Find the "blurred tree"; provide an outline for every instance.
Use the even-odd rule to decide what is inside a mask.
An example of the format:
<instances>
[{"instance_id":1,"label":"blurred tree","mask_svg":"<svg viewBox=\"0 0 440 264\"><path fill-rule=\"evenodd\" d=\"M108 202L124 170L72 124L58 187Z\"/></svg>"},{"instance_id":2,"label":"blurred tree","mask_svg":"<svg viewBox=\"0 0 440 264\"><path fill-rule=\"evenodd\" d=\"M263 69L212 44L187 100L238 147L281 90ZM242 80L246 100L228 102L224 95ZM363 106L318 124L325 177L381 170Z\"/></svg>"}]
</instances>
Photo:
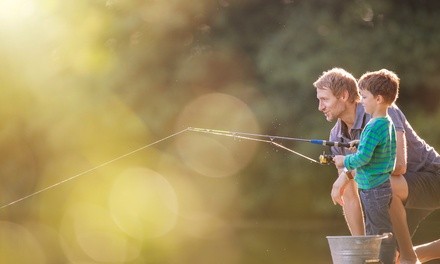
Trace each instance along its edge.
<instances>
[{"instance_id":1,"label":"blurred tree","mask_svg":"<svg viewBox=\"0 0 440 264\"><path fill-rule=\"evenodd\" d=\"M203 1L103 0L96 1L7 0L0 2L0 79L2 95L0 99L0 171L2 202L8 202L147 143L191 124L179 123L179 117L191 101L210 93L226 93L240 100L252 110L262 133L303 138L327 138L331 126L317 110L315 91L312 84L322 72L333 67L344 67L358 77L365 72L385 68L395 71L401 78L401 92L398 103L421 136L434 146L440 146L438 121L440 117L439 99L440 48L440 4L435 1L415 0L398 1L288 0ZM285 219L292 220L329 219L341 213L331 205L328 195L335 168L319 166L269 144L262 144L251 163L233 177L226 179L208 179L187 168L174 149L173 142L168 142L157 149L108 169L91 179L85 179L85 187L79 183L66 186L62 193L47 194L41 201L48 203L43 206L36 200L15 208L5 219L24 222L38 219L45 224L61 225L65 210L72 214L69 205L79 192L83 200L103 201L112 178L129 166L147 166L158 168L165 160L173 182L184 182L193 192L227 183L240 189L236 199L220 208L217 213L230 219ZM211 255L197 255L200 250L193 249L171 254L158 254L157 258L197 260L205 264ZM281 142L288 147L315 158L326 149L305 143ZM178 232L176 241L163 239L166 248L179 248L183 233L204 233L199 230L188 229ZM207 204L206 209L215 204L217 195L209 198L191 198L189 204ZM228 252L232 262L241 263L239 255L231 245ZM156 250L151 241L138 250L146 254ZM94 185L102 187L96 196L89 191ZM233 123L227 115L218 125ZM177 190L189 196L190 190ZM221 235L234 237L227 231ZM229 193L217 188L217 193ZM220 111L224 105L216 105Z\"/></svg>"}]
</instances>

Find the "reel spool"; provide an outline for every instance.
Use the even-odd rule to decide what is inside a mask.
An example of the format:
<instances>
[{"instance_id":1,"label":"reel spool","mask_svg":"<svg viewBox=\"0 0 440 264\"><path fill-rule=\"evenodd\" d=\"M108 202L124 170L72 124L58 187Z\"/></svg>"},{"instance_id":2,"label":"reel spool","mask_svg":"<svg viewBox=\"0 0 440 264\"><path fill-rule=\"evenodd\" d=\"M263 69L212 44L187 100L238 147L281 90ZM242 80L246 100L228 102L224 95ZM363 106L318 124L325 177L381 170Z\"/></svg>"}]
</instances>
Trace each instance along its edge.
<instances>
[{"instance_id":1,"label":"reel spool","mask_svg":"<svg viewBox=\"0 0 440 264\"><path fill-rule=\"evenodd\" d=\"M325 152L319 156L319 160L320 164L327 165L334 163L333 160L333 155L329 154L326 154Z\"/></svg>"}]
</instances>

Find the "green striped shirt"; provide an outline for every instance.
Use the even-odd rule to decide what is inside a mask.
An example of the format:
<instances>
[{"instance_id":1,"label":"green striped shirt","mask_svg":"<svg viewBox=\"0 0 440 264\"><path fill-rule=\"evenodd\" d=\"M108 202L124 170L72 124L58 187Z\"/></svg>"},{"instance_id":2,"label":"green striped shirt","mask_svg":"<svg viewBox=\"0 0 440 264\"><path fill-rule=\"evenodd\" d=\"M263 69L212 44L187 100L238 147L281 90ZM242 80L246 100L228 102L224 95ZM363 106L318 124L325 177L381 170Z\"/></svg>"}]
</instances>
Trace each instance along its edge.
<instances>
[{"instance_id":1,"label":"green striped shirt","mask_svg":"<svg viewBox=\"0 0 440 264\"><path fill-rule=\"evenodd\" d=\"M348 170L352 170L356 169L356 175L355 179L358 184L358 188L363 189L370 189L380 185L389 179L391 173L394 169L396 156L396 134L394 126L389 116L370 119L361 134L360 141L357 152L346 156L344 161L344 165Z\"/></svg>"}]
</instances>

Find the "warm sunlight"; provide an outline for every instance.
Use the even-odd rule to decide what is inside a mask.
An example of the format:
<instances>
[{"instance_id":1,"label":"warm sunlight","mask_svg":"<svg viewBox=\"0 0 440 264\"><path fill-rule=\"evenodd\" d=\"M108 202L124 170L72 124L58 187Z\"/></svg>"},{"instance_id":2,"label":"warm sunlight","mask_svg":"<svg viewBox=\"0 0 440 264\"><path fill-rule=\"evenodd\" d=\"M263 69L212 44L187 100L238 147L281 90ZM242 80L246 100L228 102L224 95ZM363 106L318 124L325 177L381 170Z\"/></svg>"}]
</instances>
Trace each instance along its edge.
<instances>
[{"instance_id":1,"label":"warm sunlight","mask_svg":"<svg viewBox=\"0 0 440 264\"><path fill-rule=\"evenodd\" d=\"M5 28L12 29L11 27L18 24L22 24L28 22L27 20L35 14L37 10L37 6L34 0L2 0L0 3L0 22L1 20L0 26Z\"/></svg>"},{"instance_id":2,"label":"warm sunlight","mask_svg":"<svg viewBox=\"0 0 440 264\"><path fill-rule=\"evenodd\" d=\"M440 62L440 1L240 0L0 0L0 263L158 263L201 264L218 262L232 264L301 263L332 264L332 253L349 252L350 257L361 259L352 248L337 250L330 247L330 237L346 237L353 233L365 233L360 200L357 195L344 195L355 210L348 212L333 203L331 194L335 181L344 181L334 163L334 155L350 152L340 144L359 138L370 117L356 100L340 100L323 108L318 106L315 83L318 77L331 68L342 68L353 76L349 86L332 78L336 90L328 92L335 98L337 88L356 96L356 83L363 73L386 69L399 75L402 88L396 106L388 116L395 119L396 142L405 142L386 152L388 166L379 179L388 195L391 187L397 189L393 201L377 205L381 210L392 204L393 221L398 223L396 236L405 240L400 250L400 263L407 263L405 254L412 258L412 242L422 263L440 256L440 154ZM394 161L407 167L405 175L388 179L388 169ZM329 139L339 144L332 147L312 144ZM339 122L328 122L325 117L331 112ZM352 133L338 134L353 122ZM406 221L401 221L404 206L409 208ZM393 159L394 151L407 160ZM317 162L321 155L326 158L324 163ZM409 241L406 228L414 237Z\"/></svg>"}]
</instances>

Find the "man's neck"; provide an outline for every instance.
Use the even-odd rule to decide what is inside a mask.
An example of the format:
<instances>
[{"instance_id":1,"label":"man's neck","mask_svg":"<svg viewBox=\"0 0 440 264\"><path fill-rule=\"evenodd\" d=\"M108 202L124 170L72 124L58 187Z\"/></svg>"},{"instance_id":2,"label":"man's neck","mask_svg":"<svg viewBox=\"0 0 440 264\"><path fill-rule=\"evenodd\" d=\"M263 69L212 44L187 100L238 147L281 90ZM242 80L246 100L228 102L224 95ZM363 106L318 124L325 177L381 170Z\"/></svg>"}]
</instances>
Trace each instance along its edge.
<instances>
[{"instance_id":1,"label":"man's neck","mask_svg":"<svg viewBox=\"0 0 440 264\"><path fill-rule=\"evenodd\" d=\"M352 128L354 125L356 117L356 113L357 103L353 103L348 105L345 112L340 116L340 119L347 125L348 131L349 132Z\"/></svg>"}]
</instances>

